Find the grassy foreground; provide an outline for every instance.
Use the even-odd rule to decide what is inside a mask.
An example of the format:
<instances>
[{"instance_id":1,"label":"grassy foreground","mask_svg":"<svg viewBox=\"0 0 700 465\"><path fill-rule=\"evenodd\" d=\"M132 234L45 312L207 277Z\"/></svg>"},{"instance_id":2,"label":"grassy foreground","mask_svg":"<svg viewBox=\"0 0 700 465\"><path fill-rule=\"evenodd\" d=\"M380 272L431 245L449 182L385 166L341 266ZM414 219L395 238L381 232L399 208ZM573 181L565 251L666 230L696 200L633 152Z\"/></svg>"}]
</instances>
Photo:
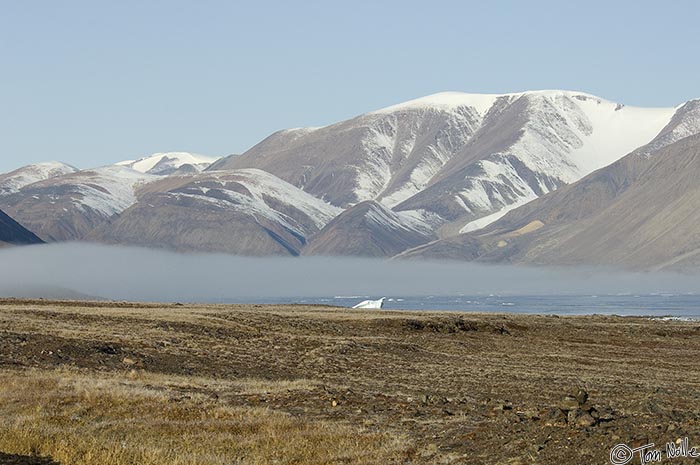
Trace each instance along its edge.
<instances>
[{"instance_id":1,"label":"grassy foreground","mask_svg":"<svg viewBox=\"0 0 700 465\"><path fill-rule=\"evenodd\" d=\"M0 374L1 421L0 450L32 455L48 455L61 463L78 465L165 464L248 464L301 463L318 464L334 462L359 463L389 463L400 459L405 444L381 434L370 434L341 425L325 422L306 422L265 408L235 407L225 405L206 395L195 392L183 397L167 387L172 383L181 388L196 389L213 384L207 380L182 380L144 374L128 376L92 376L76 371L63 370L54 372L33 370L23 373L4 372ZM252 392L269 392L273 390L300 388L297 384L251 382L244 386Z\"/></svg>"},{"instance_id":2,"label":"grassy foreground","mask_svg":"<svg viewBox=\"0 0 700 465\"><path fill-rule=\"evenodd\" d=\"M443 464L515 464L609 463L610 449L616 444L664 443L688 437L693 446L700 443L700 363L700 323L597 316L564 318L545 316L363 311L311 306L195 306L116 303L90 303L0 300L0 457L11 454L46 456L63 465L180 464Z\"/></svg>"}]
</instances>

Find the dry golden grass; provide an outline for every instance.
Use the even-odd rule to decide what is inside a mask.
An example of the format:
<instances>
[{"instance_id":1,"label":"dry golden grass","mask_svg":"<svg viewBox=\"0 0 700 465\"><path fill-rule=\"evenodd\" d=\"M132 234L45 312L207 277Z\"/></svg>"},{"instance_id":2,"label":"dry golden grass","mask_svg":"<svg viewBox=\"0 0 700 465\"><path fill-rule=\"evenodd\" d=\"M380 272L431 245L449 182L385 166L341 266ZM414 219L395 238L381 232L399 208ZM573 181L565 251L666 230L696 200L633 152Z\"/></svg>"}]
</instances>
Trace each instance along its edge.
<instances>
[{"instance_id":1,"label":"dry golden grass","mask_svg":"<svg viewBox=\"0 0 700 465\"><path fill-rule=\"evenodd\" d=\"M206 380L148 375L87 375L74 370L46 371L33 370L21 373L6 371L0 373L0 451L19 454L46 455L63 464L82 465L110 465L133 464L147 465L212 464L260 464L399 463L406 457L406 443L393 436L367 432L339 423L302 421L285 414L258 407L231 407L203 394L179 395L171 387L208 385ZM304 382L274 383L253 380L249 382L236 381L238 388L245 392L303 388Z\"/></svg>"}]
</instances>

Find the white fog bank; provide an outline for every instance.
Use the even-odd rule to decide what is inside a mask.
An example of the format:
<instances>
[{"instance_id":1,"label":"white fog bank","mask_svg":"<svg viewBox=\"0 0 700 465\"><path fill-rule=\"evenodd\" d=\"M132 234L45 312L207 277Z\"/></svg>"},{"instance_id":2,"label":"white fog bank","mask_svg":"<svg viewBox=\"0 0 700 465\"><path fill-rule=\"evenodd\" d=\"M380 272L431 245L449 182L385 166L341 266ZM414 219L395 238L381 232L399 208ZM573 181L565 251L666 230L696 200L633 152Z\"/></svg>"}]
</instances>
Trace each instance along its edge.
<instances>
[{"instance_id":1,"label":"white fog bank","mask_svg":"<svg viewBox=\"0 0 700 465\"><path fill-rule=\"evenodd\" d=\"M180 254L146 249L71 243L0 249L0 297L97 297L115 300L178 302L215 302L302 296L313 297L343 295L405 296L479 294L527 295L603 293L700 292L700 281L697 276L668 273L642 273L618 272L601 269L561 269L482 265L452 262L389 261L341 258L252 258L212 254Z\"/></svg>"}]
</instances>

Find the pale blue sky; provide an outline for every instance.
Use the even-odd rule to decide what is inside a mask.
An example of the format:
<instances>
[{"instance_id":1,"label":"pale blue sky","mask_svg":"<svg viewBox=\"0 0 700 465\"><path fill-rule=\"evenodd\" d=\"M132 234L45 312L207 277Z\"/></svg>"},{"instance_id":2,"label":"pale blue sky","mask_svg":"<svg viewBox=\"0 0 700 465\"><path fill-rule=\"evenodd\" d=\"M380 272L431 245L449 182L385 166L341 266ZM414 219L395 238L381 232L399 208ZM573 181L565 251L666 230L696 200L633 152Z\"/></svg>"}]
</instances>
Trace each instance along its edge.
<instances>
[{"instance_id":1,"label":"pale blue sky","mask_svg":"<svg viewBox=\"0 0 700 465\"><path fill-rule=\"evenodd\" d=\"M549 88L580 90L630 105L673 106L700 95L700 1L593 1L581 2L541 1L421 1L326 1L282 2L99 0L26 1L0 0L0 172L41 160L57 159L85 168L160 151L181 150L217 155L241 152L279 128L329 124L376 108L445 90L494 93Z\"/></svg>"}]
</instances>

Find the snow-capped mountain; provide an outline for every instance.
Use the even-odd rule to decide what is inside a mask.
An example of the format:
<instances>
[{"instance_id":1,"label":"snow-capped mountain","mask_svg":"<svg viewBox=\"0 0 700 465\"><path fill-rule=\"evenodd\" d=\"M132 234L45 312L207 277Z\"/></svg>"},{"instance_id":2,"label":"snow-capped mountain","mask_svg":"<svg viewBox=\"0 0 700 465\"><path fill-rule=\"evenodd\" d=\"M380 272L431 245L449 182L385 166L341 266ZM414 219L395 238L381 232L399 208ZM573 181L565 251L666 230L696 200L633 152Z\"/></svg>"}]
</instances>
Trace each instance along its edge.
<instances>
[{"instance_id":1,"label":"snow-capped mountain","mask_svg":"<svg viewBox=\"0 0 700 465\"><path fill-rule=\"evenodd\" d=\"M676 108L648 109L623 106L585 93L564 91L535 91L500 95L449 93L437 94L376 111L324 128L284 131L274 134L242 155L223 159L212 166L217 169L253 167L266 170L309 192L338 206L347 207L364 200L376 200L397 211L416 210L436 213L446 221L458 223L442 234L450 234L457 227L515 204L521 204L574 181L649 142L667 125L676 112Z\"/></svg>"},{"instance_id":2,"label":"snow-capped mountain","mask_svg":"<svg viewBox=\"0 0 700 465\"><path fill-rule=\"evenodd\" d=\"M143 173L158 175L186 174L192 174L203 171L219 158L184 152L167 152L165 153L157 153L135 160L128 160L116 163L116 165L128 167Z\"/></svg>"},{"instance_id":3,"label":"snow-capped mountain","mask_svg":"<svg viewBox=\"0 0 700 465\"><path fill-rule=\"evenodd\" d=\"M307 237L317 232L340 213L341 209L324 202L270 174L259 170L241 170L213 171L187 177L167 178L147 185L140 192L138 202L117 218L99 227L90 235L90 239L103 242L168 248L183 251L223 252L248 255L298 255L305 244Z\"/></svg>"},{"instance_id":4,"label":"snow-capped mountain","mask_svg":"<svg viewBox=\"0 0 700 465\"><path fill-rule=\"evenodd\" d=\"M627 107L584 94L564 92L534 92L502 97L492 106L479 131L462 153L452 158L426 189L396 207L398 210L413 209L426 209L437 213L447 220L465 224L527 202L581 178L593 171L611 163L654 138L668 123L675 112L675 108L659 109L646 109Z\"/></svg>"},{"instance_id":5,"label":"snow-capped mountain","mask_svg":"<svg viewBox=\"0 0 700 465\"><path fill-rule=\"evenodd\" d=\"M666 147L674 146L700 132L700 101L691 101L674 108L633 108L576 91L534 91L496 95L441 93L385 108L322 128L298 128L277 132L241 155L218 159L182 152L161 153L92 170L78 171L65 165L34 165L0 176L0 187L6 185L0 206L46 240L83 239L169 248L248 254L415 256L486 259L484 246L492 259L517 260L526 250L525 239L502 239L505 244L520 244L519 248L489 246L480 236L498 225L519 237L534 237L581 217L597 202L605 203L618 187L619 161L633 159L623 166L643 167ZM609 173L610 180L591 197L578 192L579 198L594 199L585 204L567 197L549 216L518 225L513 222L548 198L563 199L562 188L590 178L591 173ZM631 171L623 177L628 184L638 181Z\"/></svg>"},{"instance_id":6,"label":"snow-capped mountain","mask_svg":"<svg viewBox=\"0 0 700 465\"><path fill-rule=\"evenodd\" d=\"M390 207L420 191L451 157L470 139L483 117L477 109L467 106L457 106L456 108L424 107L388 112L374 112L323 128L311 128L287 130L275 133L242 155L222 159L209 169L259 168L270 172L316 196L344 208L366 200L376 200L387 196L386 204Z\"/></svg>"},{"instance_id":7,"label":"snow-capped mountain","mask_svg":"<svg viewBox=\"0 0 700 465\"><path fill-rule=\"evenodd\" d=\"M60 162L52 161L50 162L39 163L26 166L5 174L0 174L0 196L11 194L28 185L44 180L69 174L78 171L75 167Z\"/></svg>"},{"instance_id":8,"label":"snow-capped mountain","mask_svg":"<svg viewBox=\"0 0 700 465\"><path fill-rule=\"evenodd\" d=\"M517 209L485 228L448 238L404 252L401 256L409 258L460 258L473 261L548 264L601 264L641 269L679 268L696 270L700 263L700 235L697 228L700 223L700 189L697 181L700 177L700 100L694 100L682 106L668 125L653 141L615 162L573 183Z\"/></svg>"},{"instance_id":9,"label":"snow-capped mountain","mask_svg":"<svg viewBox=\"0 0 700 465\"><path fill-rule=\"evenodd\" d=\"M106 220L121 213L137 201L136 192L139 187L171 175L191 176L200 172L211 164L216 158L182 152L156 153L137 160L125 161L102 167L80 171L66 163L50 162L30 165L0 176L0 206L46 241L83 239L85 235Z\"/></svg>"},{"instance_id":10,"label":"snow-capped mountain","mask_svg":"<svg viewBox=\"0 0 700 465\"><path fill-rule=\"evenodd\" d=\"M107 219L120 213L136 202L136 190L139 186L159 178L121 166L107 166L101 168L79 171L47 179L24 186L15 193L0 197L0 206L9 214L46 241L69 240L81 239L90 231Z\"/></svg>"}]
</instances>

